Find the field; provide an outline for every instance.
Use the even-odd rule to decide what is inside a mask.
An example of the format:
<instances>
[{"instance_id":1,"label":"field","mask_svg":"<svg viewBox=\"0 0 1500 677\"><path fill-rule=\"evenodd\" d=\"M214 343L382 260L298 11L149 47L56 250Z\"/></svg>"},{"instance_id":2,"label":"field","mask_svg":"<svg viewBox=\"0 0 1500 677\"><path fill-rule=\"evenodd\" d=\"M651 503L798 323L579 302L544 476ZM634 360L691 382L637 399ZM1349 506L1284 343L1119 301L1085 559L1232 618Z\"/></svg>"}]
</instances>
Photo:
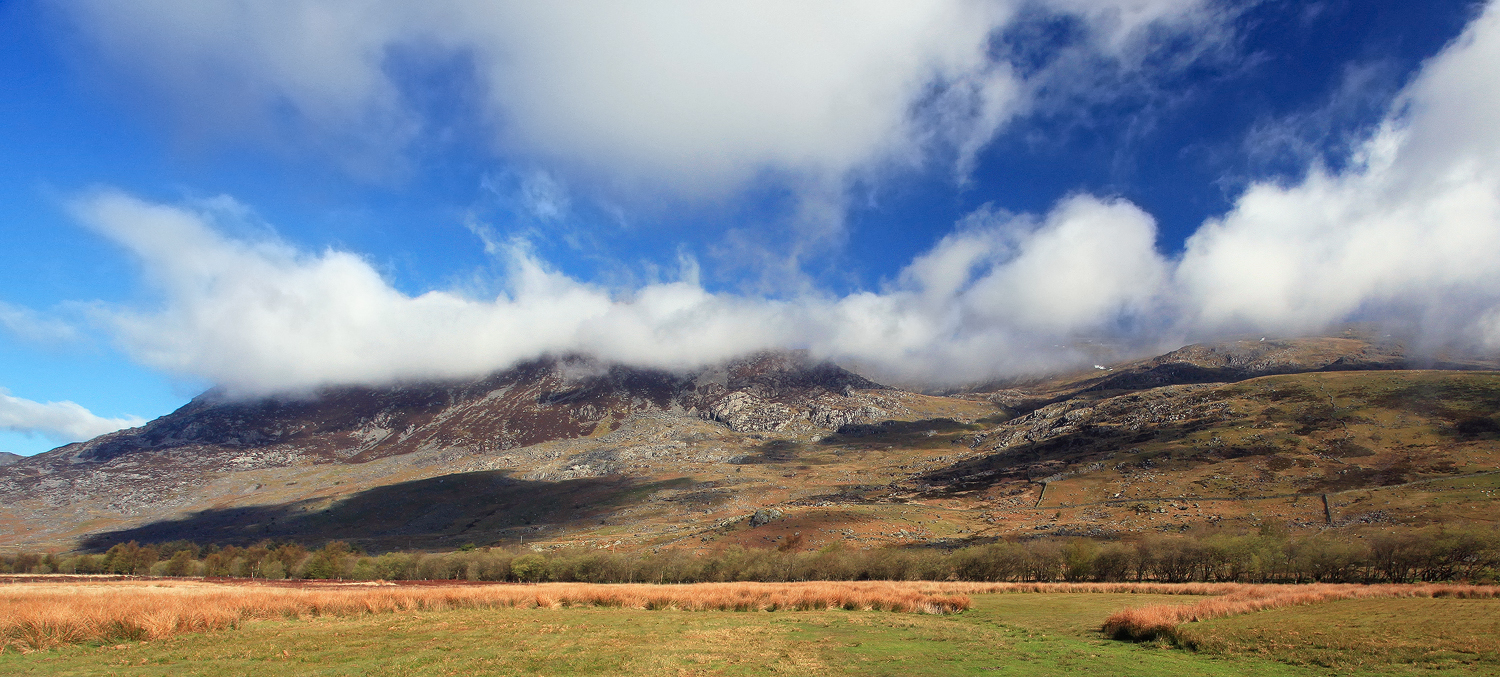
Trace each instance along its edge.
<instances>
[{"instance_id":1,"label":"field","mask_svg":"<svg viewBox=\"0 0 1500 677\"><path fill-rule=\"evenodd\" d=\"M350 600L400 597L428 602L311 610L306 606L268 608L207 632L159 631L159 638L101 636L44 650L21 651L15 643L0 655L0 673L11 675L211 675L681 674L686 675L1043 675L1320 675L1357 670L1361 674L1500 674L1499 600L1440 597L1353 599L1274 609L1188 624L1178 634L1181 649L1161 640L1137 643L1110 639L1099 630L1108 617L1128 607L1197 604L1260 586L905 583L824 584L749 586L592 586L597 599L634 590L631 600L591 602L578 597L587 586L398 586L230 586L198 582L98 584L10 584L0 589L5 604L15 604L43 593L99 606L100 595L166 598L252 597L289 600L334 593ZM913 595L967 602L962 613L934 613L938 607L842 604L769 605L775 594L810 599L831 592L870 594L870 600ZM759 595L760 602L738 607L763 611L722 611L688 601L726 598L726 591ZM15 618L15 607L6 607L0 618ZM491 600L485 604L455 602L462 598Z\"/></svg>"},{"instance_id":2,"label":"field","mask_svg":"<svg viewBox=\"0 0 1500 677\"><path fill-rule=\"evenodd\" d=\"M1317 606L1275 610L1184 626L1179 632L1182 640L1204 652L1230 656L1275 656L1289 662L1353 671L1381 665L1407 665L1415 668L1466 665L1475 674L1500 674L1500 616L1493 601L1446 599L1340 600Z\"/></svg>"}]
</instances>

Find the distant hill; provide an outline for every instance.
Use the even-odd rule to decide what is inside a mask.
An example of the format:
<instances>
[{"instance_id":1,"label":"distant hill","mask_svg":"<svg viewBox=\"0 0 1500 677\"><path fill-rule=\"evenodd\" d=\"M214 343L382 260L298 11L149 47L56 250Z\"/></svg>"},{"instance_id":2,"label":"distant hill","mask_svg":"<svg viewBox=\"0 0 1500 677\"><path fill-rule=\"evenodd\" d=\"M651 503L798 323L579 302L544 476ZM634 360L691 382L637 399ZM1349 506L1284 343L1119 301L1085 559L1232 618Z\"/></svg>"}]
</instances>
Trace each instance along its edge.
<instances>
[{"instance_id":1,"label":"distant hill","mask_svg":"<svg viewBox=\"0 0 1500 677\"><path fill-rule=\"evenodd\" d=\"M981 396L1000 404L1024 411L1085 392L1133 391L1171 385L1234 382L1262 376L1314 372L1396 370L1500 370L1500 360L1469 357L1412 357L1401 342L1351 331L1339 337L1262 338L1189 345L1159 356L1041 378L993 382L971 387L955 394L972 397Z\"/></svg>"},{"instance_id":2,"label":"distant hill","mask_svg":"<svg viewBox=\"0 0 1500 677\"><path fill-rule=\"evenodd\" d=\"M3 466L16 462L26 457L9 452L0 452L0 466Z\"/></svg>"}]
</instances>

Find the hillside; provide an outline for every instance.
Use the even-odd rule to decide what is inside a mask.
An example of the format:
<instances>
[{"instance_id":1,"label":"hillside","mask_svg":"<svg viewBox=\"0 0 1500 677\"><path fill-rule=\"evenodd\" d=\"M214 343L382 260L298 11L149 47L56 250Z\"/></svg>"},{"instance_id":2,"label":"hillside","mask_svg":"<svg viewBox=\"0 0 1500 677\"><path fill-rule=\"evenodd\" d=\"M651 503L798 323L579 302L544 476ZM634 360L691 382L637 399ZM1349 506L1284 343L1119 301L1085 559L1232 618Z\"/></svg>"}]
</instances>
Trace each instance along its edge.
<instances>
[{"instance_id":1,"label":"hillside","mask_svg":"<svg viewBox=\"0 0 1500 677\"><path fill-rule=\"evenodd\" d=\"M991 407L891 390L832 365L811 362L796 353L762 354L687 375L603 365L581 358L552 359L524 365L476 381L328 389L308 397L235 402L210 391L173 413L144 425L40 454L0 469L0 545L68 547L87 535L198 514L309 513L308 505L357 504L359 492L394 493L420 514L432 507L421 482L455 473L486 470L501 483L540 484L542 494L569 480L602 479L603 483L638 484L644 475L681 476L684 463L726 464L757 457L768 436L809 435L846 425L930 415L964 415ZM277 527L267 518L258 532L224 534L224 538L301 537L302 531ZM537 491L519 490L523 501ZM677 437L695 440L692 448Z\"/></svg>"},{"instance_id":2,"label":"hillside","mask_svg":"<svg viewBox=\"0 0 1500 677\"><path fill-rule=\"evenodd\" d=\"M1412 356L1404 344L1369 330L1349 329L1337 336L1290 338L1258 338L1189 345L1159 356L1037 378L990 382L950 394L972 398L982 398L1012 409L1025 411L1083 393L1134 390L1170 385L1234 382L1267 375L1341 371L1426 370L1463 371L1500 369L1500 360L1423 354Z\"/></svg>"},{"instance_id":3,"label":"hillside","mask_svg":"<svg viewBox=\"0 0 1500 677\"><path fill-rule=\"evenodd\" d=\"M1332 338L1190 346L1161 357L979 393L942 397L888 389L837 367L789 354L767 354L687 375L604 366L576 358L535 363L473 382L330 390L308 399L229 403L212 392L158 421L0 467L0 548L103 547L122 540L242 543L263 539L350 540L372 550L508 543L712 549L731 544L812 548L828 545L957 544L1034 534L1119 535L1198 529L1388 529L1440 524L1494 524L1500 480L1500 375L1484 371L1415 370L1395 352L1360 339Z\"/></svg>"}]
</instances>

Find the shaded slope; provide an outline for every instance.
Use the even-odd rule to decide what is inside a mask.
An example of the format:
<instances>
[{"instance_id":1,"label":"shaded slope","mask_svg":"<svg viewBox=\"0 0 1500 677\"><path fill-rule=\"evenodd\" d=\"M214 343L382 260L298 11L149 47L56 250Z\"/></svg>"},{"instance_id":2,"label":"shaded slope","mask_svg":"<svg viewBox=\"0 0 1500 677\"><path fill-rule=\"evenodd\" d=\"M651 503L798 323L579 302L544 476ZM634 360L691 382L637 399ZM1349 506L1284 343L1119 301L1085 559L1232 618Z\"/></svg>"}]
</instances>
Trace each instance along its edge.
<instances>
[{"instance_id":1,"label":"shaded slope","mask_svg":"<svg viewBox=\"0 0 1500 677\"><path fill-rule=\"evenodd\" d=\"M274 505L259 505L199 511L185 517L91 535L82 542L83 547L102 550L122 541L161 542L179 539L245 545L266 539L316 544L331 540L346 540L370 550L456 548L466 543L514 543L556 536L560 531L575 529L653 491L684 485L683 481L652 482L621 476L548 482L517 480L501 470L455 474L377 487L335 499L312 499Z\"/></svg>"}]
</instances>

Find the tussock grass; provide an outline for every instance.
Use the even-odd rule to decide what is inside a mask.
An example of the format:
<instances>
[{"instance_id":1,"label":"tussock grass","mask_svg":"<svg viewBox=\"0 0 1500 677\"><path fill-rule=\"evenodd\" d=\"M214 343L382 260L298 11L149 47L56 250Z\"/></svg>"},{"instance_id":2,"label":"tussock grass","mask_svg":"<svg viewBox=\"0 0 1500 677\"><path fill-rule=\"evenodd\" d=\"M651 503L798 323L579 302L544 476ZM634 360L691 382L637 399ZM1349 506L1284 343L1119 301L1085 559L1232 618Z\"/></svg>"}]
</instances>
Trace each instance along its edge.
<instances>
[{"instance_id":1,"label":"tussock grass","mask_svg":"<svg viewBox=\"0 0 1500 677\"><path fill-rule=\"evenodd\" d=\"M1173 605L1154 605L1130 608L1117 612L1106 619L1102 631L1117 639L1141 641L1163 639L1192 649L1192 640L1178 629L1182 624L1279 608L1310 605L1339 600L1385 598L1438 598L1489 599L1500 598L1500 587L1451 584L1381 584L1375 585L1339 584L1273 585L1219 584L1217 591L1204 593L1213 596L1191 604Z\"/></svg>"},{"instance_id":2,"label":"tussock grass","mask_svg":"<svg viewBox=\"0 0 1500 677\"><path fill-rule=\"evenodd\" d=\"M184 633L231 629L246 621L468 609L595 607L649 610L716 611L842 610L945 614L967 610L975 594L1137 594L1202 596L1201 600L1182 604L1159 604L1125 609L1107 617L1102 630L1118 639L1140 640L1163 639L1191 648L1192 639L1177 629L1182 624L1269 609L1348 599L1391 598L1500 598L1500 587L1445 584L1381 585L1326 584L1282 585L1223 583L1003 583L896 581L771 583L749 582L671 585L570 583L466 585L397 585L384 583L273 584L141 579L90 582L74 579L64 582L31 582L0 585L0 650L34 651L77 643L159 639Z\"/></svg>"},{"instance_id":3,"label":"tussock grass","mask_svg":"<svg viewBox=\"0 0 1500 677\"><path fill-rule=\"evenodd\" d=\"M83 642L156 639L184 633L228 629L250 620L489 608L556 608L574 606L598 606L650 610L727 611L828 610L833 609L948 614L968 609L970 598L916 582L711 583L680 585L559 583L534 585L407 586L356 584L295 587L194 582L133 582L94 584L22 584L0 587L0 652L9 648L30 651Z\"/></svg>"}]
</instances>

